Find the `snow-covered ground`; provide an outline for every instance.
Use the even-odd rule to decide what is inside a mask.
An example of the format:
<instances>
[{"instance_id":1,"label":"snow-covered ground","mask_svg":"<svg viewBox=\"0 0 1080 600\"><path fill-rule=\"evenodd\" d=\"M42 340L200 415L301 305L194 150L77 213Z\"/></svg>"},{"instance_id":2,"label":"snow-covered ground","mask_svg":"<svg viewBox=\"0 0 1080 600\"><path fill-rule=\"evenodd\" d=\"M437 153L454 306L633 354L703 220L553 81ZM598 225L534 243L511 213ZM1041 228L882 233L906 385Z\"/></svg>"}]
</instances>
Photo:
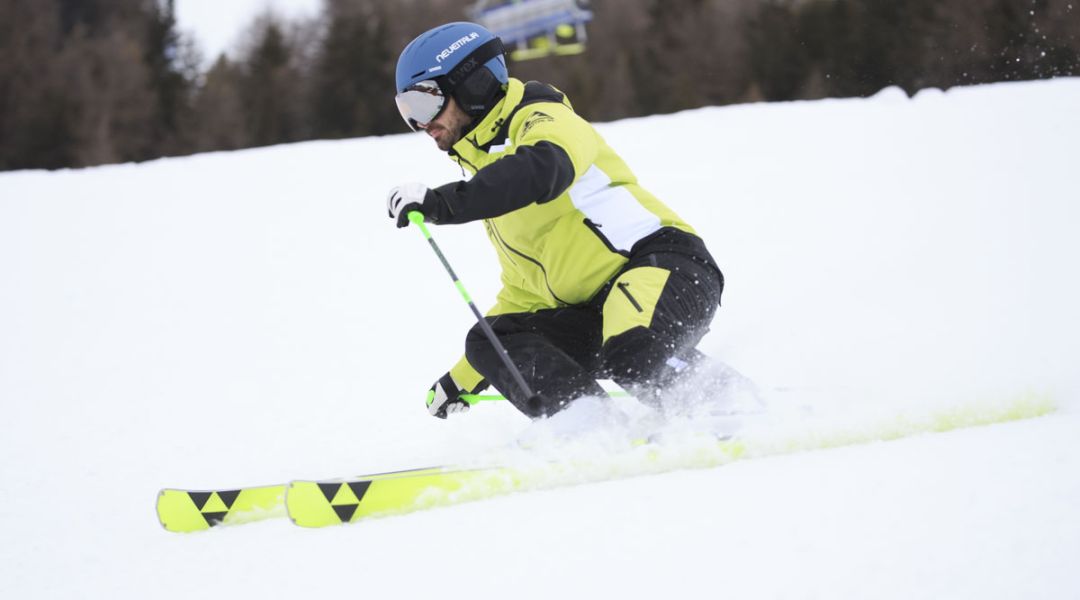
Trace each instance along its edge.
<instances>
[{"instance_id":1,"label":"snow-covered ground","mask_svg":"<svg viewBox=\"0 0 1080 600\"><path fill-rule=\"evenodd\" d=\"M469 460L522 436L530 424L506 404L488 403L447 422L430 418L422 403L428 385L458 357L471 316L415 228L396 230L385 216L385 190L402 181L447 182L461 173L419 135L312 143L74 171L0 173L0 596L7 598L145 598L331 596L469 597L1052 598L1080 598L1080 376L1079 187L1080 79L922 92L910 100L894 89L870 98L706 109L601 125L602 132L650 188L693 224L706 239L728 278L723 307L701 347L756 381L778 411L869 424L889 415L995 405L1029 394L1055 401L1059 410L1038 419L739 462L719 468L685 471L530 493L332 529L303 531L282 519L186 536L162 531L152 508L160 487L214 488L346 475ZM488 307L497 289L496 260L479 225L436 228L432 231L478 303Z\"/></svg>"}]
</instances>

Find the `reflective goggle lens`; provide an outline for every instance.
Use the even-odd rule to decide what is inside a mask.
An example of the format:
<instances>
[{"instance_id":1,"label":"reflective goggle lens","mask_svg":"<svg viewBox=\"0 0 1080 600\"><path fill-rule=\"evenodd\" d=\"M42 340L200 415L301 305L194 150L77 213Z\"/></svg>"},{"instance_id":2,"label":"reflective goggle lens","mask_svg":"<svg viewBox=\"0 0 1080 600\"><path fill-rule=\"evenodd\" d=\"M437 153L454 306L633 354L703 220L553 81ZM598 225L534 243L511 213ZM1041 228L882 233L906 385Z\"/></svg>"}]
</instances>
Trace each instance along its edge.
<instances>
[{"instance_id":1,"label":"reflective goggle lens","mask_svg":"<svg viewBox=\"0 0 1080 600\"><path fill-rule=\"evenodd\" d=\"M437 83L429 79L412 85L404 91L396 95L395 100L399 111L404 120L413 131L418 131L421 125L426 125L435 119L442 110L445 104L445 98Z\"/></svg>"}]
</instances>

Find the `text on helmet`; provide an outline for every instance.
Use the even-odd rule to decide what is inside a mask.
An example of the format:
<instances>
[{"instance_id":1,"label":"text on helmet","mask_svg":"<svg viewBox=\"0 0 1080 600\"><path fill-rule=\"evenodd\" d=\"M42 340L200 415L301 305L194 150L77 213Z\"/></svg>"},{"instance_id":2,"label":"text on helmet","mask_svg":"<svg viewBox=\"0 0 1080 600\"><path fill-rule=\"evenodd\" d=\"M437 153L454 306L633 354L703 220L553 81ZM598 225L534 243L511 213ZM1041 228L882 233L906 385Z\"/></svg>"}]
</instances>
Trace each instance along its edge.
<instances>
[{"instance_id":1,"label":"text on helmet","mask_svg":"<svg viewBox=\"0 0 1080 600\"><path fill-rule=\"evenodd\" d=\"M470 42L479 38L479 32L472 32L472 33L461 38L436 55L437 62L441 62L451 56L454 52Z\"/></svg>"}]
</instances>

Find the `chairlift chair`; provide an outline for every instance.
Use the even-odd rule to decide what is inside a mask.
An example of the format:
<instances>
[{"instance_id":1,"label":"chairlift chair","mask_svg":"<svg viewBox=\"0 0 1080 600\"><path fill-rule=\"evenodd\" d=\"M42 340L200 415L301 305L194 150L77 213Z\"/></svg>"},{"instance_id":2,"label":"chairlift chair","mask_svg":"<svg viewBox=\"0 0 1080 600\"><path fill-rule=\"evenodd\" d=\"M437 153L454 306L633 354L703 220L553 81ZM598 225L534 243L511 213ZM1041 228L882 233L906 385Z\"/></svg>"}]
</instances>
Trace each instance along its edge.
<instances>
[{"instance_id":1,"label":"chairlift chair","mask_svg":"<svg viewBox=\"0 0 1080 600\"><path fill-rule=\"evenodd\" d=\"M588 2L584 0L479 0L469 10L470 17L502 39L507 46L513 49L510 54L512 59L521 61L552 55L564 55L579 54L585 50L586 33L585 23L592 19L593 13L588 10Z\"/></svg>"}]
</instances>

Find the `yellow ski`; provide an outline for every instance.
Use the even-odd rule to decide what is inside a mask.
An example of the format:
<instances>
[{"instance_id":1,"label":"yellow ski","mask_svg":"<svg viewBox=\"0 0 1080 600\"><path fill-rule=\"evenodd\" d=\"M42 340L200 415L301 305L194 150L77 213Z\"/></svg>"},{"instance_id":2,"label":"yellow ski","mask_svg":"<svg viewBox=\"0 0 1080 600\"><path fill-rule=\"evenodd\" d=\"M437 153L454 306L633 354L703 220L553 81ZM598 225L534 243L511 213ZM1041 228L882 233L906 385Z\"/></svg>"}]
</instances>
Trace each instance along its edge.
<instances>
[{"instance_id":1,"label":"yellow ski","mask_svg":"<svg viewBox=\"0 0 1080 600\"><path fill-rule=\"evenodd\" d=\"M284 497L286 485L274 485L226 490L194 490L164 489L159 492L157 500L157 512L160 523L166 530L176 532L189 532L200 531L222 525L232 525L285 516Z\"/></svg>"},{"instance_id":2,"label":"yellow ski","mask_svg":"<svg viewBox=\"0 0 1080 600\"><path fill-rule=\"evenodd\" d=\"M955 406L922 414L900 414L863 422L856 428L841 422L808 422L797 430L780 435L757 432L735 438L719 437L706 433L657 442L643 441L628 451L559 461L476 468L442 466L332 480L299 480L286 484L218 491L162 490L158 496L157 509L160 522L169 531L188 532L288 515L295 524L305 527L319 527L355 522L367 518L397 515L529 490L544 489L687 469L710 468L736 461L872 442L900 439L904 437L1035 417L1055 411L1055 402L1047 395L1025 394L997 402Z\"/></svg>"},{"instance_id":3,"label":"yellow ski","mask_svg":"<svg viewBox=\"0 0 1080 600\"><path fill-rule=\"evenodd\" d=\"M207 530L214 527L238 525L274 518L281 518L287 515L285 500L287 484L268 485L226 490L189 490L166 488L158 493L156 508L160 524L168 531L185 533ZM359 476L355 480L370 480L428 473L442 468L403 471Z\"/></svg>"},{"instance_id":4,"label":"yellow ski","mask_svg":"<svg viewBox=\"0 0 1080 600\"><path fill-rule=\"evenodd\" d=\"M286 505L289 516L295 524L305 527L321 527L353 522L370 517L397 515L439 506L449 505L498 495L522 489L523 478L513 469L499 467L471 470L436 467L369 477L329 481L294 481L289 484L286 495Z\"/></svg>"}]
</instances>

